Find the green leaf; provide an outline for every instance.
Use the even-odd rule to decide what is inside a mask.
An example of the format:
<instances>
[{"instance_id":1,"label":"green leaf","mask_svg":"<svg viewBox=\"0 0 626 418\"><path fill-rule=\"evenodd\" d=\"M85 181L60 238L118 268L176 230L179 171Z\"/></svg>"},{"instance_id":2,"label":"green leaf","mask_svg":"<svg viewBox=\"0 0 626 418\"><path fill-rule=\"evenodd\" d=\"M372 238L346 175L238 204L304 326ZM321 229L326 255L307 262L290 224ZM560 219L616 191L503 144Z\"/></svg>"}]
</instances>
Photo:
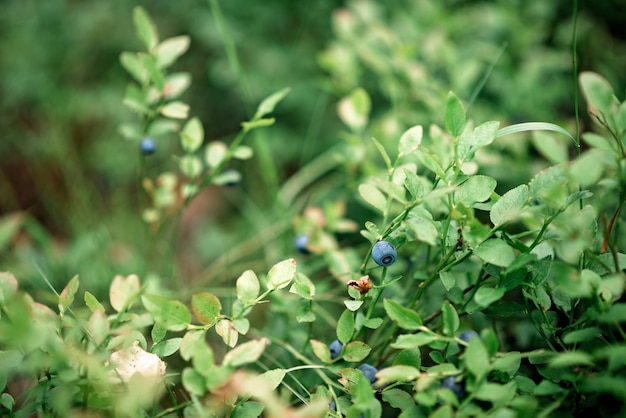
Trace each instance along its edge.
<instances>
[{"instance_id":1,"label":"green leaf","mask_svg":"<svg viewBox=\"0 0 626 418\"><path fill-rule=\"evenodd\" d=\"M551 381L547 380L543 380L534 388L533 394L539 396L547 396L554 395L565 392L565 390L555 383Z\"/></svg>"},{"instance_id":2,"label":"green leaf","mask_svg":"<svg viewBox=\"0 0 626 418\"><path fill-rule=\"evenodd\" d=\"M313 352L322 362L327 363L331 362L330 350L328 346L324 343L318 340L312 339L308 342L310 342Z\"/></svg>"},{"instance_id":3,"label":"green leaf","mask_svg":"<svg viewBox=\"0 0 626 418\"><path fill-rule=\"evenodd\" d=\"M285 98L292 88L286 87L274 93L263 100L259 105L257 109L253 119L261 119L266 115L273 112L277 104Z\"/></svg>"},{"instance_id":4,"label":"green leaf","mask_svg":"<svg viewBox=\"0 0 626 418\"><path fill-rule=\"evenodd\" d=\"M593 364L593 360L590 354L580 351L572 351L570 352L566 352L556 353L549 363L549 367L554 368L570 368L574 366L587 366Z\"/></svg>"},{"instance_id":5,"label":"green leaf","mask_svg":"<svg viewBox=\"0 0 626 418\"><path fill-rule=\"evenodd\" d=\"M364 301L356 300L344 300L344 304L348 310L354 312L358 310L364 303Z\"/></svg>"},{"instance_id":6,"label":"green leaf","mask_svg":"<svg viewBox=\"0 0 626 418\"><path fill-rule=\"evenodd\" d=\"M166 68L173 64L177 59L187 51L190 43L190 37L184 35L182 36L178 36L167 39L157 45L154 52L156 56L158 67L162 69Z\"/></svg>"},{"instance_id":7,"label":"green leaf","mask_svg":"<svg viewBox=\"0 0 626 418\"><path fill-rule=\"evenodd\" d=\"M13 274L9 272L0 272L0 307L6 306L13 298L16 293L18 289L18 284L17 280ZM1 316L1 309L0 311L0 318Z\"/></svg>"},{"instance_id":8,"label":"green leaf","mask_svg":"<svg viewBox=\"0 0 626 418\"><path fill-rule=\"evenodd\" d=\"M188 361L195 356L197 351L197 347L202 344L205 344L205 340L206 330L189 330L183 337L179 349L180 355L183 360Z\"/></svg>"},{"instance_id":9,"label":"green leaf","mask_svg":"<svg viewBox=\"0 0 626 418\"><path fill-rule=\"evenodd\" d=\"M257 339L246 342L234 348L225 354L222 365L232 367L237 367L257 361L263 353L269 342L269 340L265 338Z\"/></svg>"},{"instance_id":10,"label":"green leaf","mask_svg":"<svg viewBox=\"0 0 626 418\"><path fill-rule=\"evenodd\" d=\"M351 93L351 94L340 101L338 105L338 113L341 120L353 131L358 132L365 128L367 124L369 115L371 108L371 103L368 93L362 88L358 88Z\"/></svg>"},{"instance_id":11,"label":"green leaf","mask_svg":"<svg viewBox=\"0 0 626 418\"><path fill-rule=\"evenodd\" d=\"M457 156L460 161L470 161L473 157L475 152L478 148L486 146L492 143L496 137L496 133L498 130L499 122L495 121L489 121L478 126L471 131L465 132L460 136L457 148Z\"/></svg>"},{"instance_id":12,"label":"green leaf","mask_svg":"<svg viewBox=\"0 0 626 418\"><path fill-rule=\"evenodd\" d=\"M145 308L152 314L156 322L160 322L164 327L171 331L181 331L187 328L191 321L191 314L186 306L179 301L171 300L155 295L143 295L141 299Z\"/></svg>"},{"instance_id":13,"label":"green leaf","mask_svg":"<svg viewBox=\"0 0 626 418\"><path fill-rule=\"evenodd\" d=\"M267 280L268 278L267 289L274 290L281 289L289 285L290 282L294 279L296 272L296 261L293 257L289 259L284 260L271 267L268 273Z\"/></svg>"},{"instance_id":14,"label":"green leaf","mask_svg":"<svg viewBox=\"0 0 626 418\"><path fill-rule=\"evenodd\" d=\"M574 161L569 168L569 172L572 179L579 184L581 188L587 188L593 185L603 178L603 172L608 166L613 164L612 158L608 158L607 154L603 151L599 150L590 150L585 152Z\"/></svg>"},{"instance_id":15,"label":"green leaf","mask_svg":"<svg viewBox=\"0 0 626 418\"><path fill-rule=\"evenodd\" d=\"M315 321L316 317L315 313L314 313L310 304L308 304L300 306L296 312L296 320L300 323L311 323Z\"/></svg>"},{"instance_id":16,"label":"green leaf","mask_svg":"<svg viewBox=\"0 0 626 418\"><path fill-rule=\"evenodd\" d=\"M483 202L490 198L495 189L497 183L495 179L491 177L482 175L473 175L463 182L459 186L455 192L454 195L456 203L461 203L469 207L470 207L479 202Z\"/></svg>"},{"instance_id":17,"label":"green leaf","mask_svg":"<svg viewBox=\"0 0 626 418\"><path fill-rule=\"evenodd\" d=\"M233 410L229 418L256 418L260 416L266 407L262 403L255 401L246 401L246 402L238 404Z\"/></svg>"},{"instance_id":18,"label":"green leaf","mask_svg":"<svg viewBox=\"0 0 626 418\"><path fill-rule=\"evenodd\" d=\"M599 336L601 336L602 332L599 328L595 327L591 327L569 332L563 335L562 339L563 343L568 344L573 344L585 342L593 339Z\"/></svg>"},{"instance_id":19,"label":"green leaf","mask_svg":"<svg viewBox=\"0 0 626 418\"><path fill-rule=\"evenodd\" d=\"M438 274L446 291L449 291L456 286L456 282L457 280L456 276L452 271L448 270L446 271L442 271Z\"/></svg>"},{"instance_id":20,"label":"green leaf","mask_svg":"<svg viewBox=\"0 0 626 418\"><path fill-rule=\"evenodd\" d=\"M454 336L460 324L458 315L456 310L448 301L444 301L442 308L443 326L443 333L449 336Z\"/></svg>"},{"instance_id":21,"label":"green leaf","mask_svg":"<svg viewBox=\"0 0 626 418\"><path fill-rule=\"evenodd\" d=\"M605 312L599 316L598 320L605 323L622 322L626 322L626 303L617 303L611 306L607 312Z\"/></svg>"},{"instance_id":22,"label":"green leaf","mask_svg":"<svg viewBox=\"0 0 626 418\"><path fill-rule=\"evenodd\" d=\"M103 310L95 310L90 317L87 325L90 333L90 337L92 338L94 343L98 345L102 344L107 338L110 334L110 328L109 323Z\"/></svg>"},{"instance_id":23,"label":"green leaf","mask_svg":"<svg viewBox=\"0 0 626 418\"><path fill-rule=\"evenodd\" d=\"M2 393L0 396L0 405L1 405L6 408L9 412L12 412L15 404L15 400L14 400L13 396L8 393Z\"/></svg>"},{"instance_id":24,"label":"green leaf","mask_svg":"<svg viewBox=\"0 0 626 418\"><path fill-rule=\"evenodd\" d=\"M184 155L179 159L178 163L181 173L187 177L191 179L195 179L201 174L203 166L200 158L194 155Z\"/></svg>"},{"instance_id":25,"label":"green leaf","mask_svg":"<svg viewBox=\"0 0 626 418\"><path fill-rule=\"evenodd\" d=\"M521 363L521 357L519 352L510 352L504 354L500 357L496 358L493 363L493 369L499 371L506 373L512 377L516 374L520 367Z\"/></svg>"},{"instance_id":26,"label":"green leaf","mask_svg":"<svg viewBox=\"0 0 626 418\"><path fill-rule=\"evenodd\" d=\"M192 311L201 324L211 327L215 324L220 314L222 306L220 300L213 294L206 292L193 294L191 300Z\"/></svg>"},{"instance_id":27,"label":"green leaf","mask_svg":"<svg viewBox=\"0 0 626 418\"><path fill-rule=\"evenodd\" d=\"M241 123L242 127L245 132L248 132L255 129L260 128L272 126L275 122L275 118L264 118L260 119L243 122Z\"/></svg>"},{"instance_id":28,"label":"green leaf","mask_svg":"<svg viewBox=\"0 0 626 418\"><path fill-rule=\"evenodd\" d=\"M239 171L232 169L228 169L212 177L212 183L217 186L232 185L236 185L241 183L242 179L242 175Z\"/></svg>"},{"instance_id":29,"label":"green leaf","mask_svg":"<svg viewBox=\"0 0 626 418\"><path fill-rule=\"evenodd\" d=\"M510 382L504 385L486 382L481 385L475 394L476 398L483 401L488 401L494 403L501 403L508 402L516 396L516 385L514 382Z\"/></svg>"},{"instance_id":30,"label":"green leaf","mask_svg":"<svg viewBox=\"0 0 626 418\"><path fill-rule=\"evenodd\" d=\"M386 210L387 205L385 196L376 186L369 184L359 184L358 189L359 193L363 200L378 210L383 214Z\"/></svg>"},{"instance_id":31,"label":"green leaf","mask_svg":"<svg viewBox=\"0 0 626 418\"><path fill-rule=\"evenodd\" d=\"M142 7L138 6L134 8L133 14L133 18L138 37L145 45L148 51L150 51L158 44L158 36L156 27L147 12Z\"/></svg>"},{"instance_id":32,"label":"green leaf","mask_svg":"<svg viewBox=\"0 0 626 418\"><path fill-rule=\"evenodd\" d=\"M531 140L533 145L546 160L553 164L558 164L563 163L569 160L568 142L563 140L563 138L558 138L553 135L548 133L545 131L534 131Z\"/></svg>"},{"instance_id":33,"label":"green leaf","mask_svg":"<svg viewBox=\"0 0 626 418\"><path fill-rule=\"evenodd\" d=\"M377 318L370 318L363 321L363 326L370 329L375 329L379 328L382 324L384 319L380 318L376 317Z\"/></svg>"},{"instance_id":34,"label":"green leaf","mask_svg":"<svg viewBox=\"0 0 626 418\"><path fill-rule=\"evenodd\" d=\"M106 312L104 307L97 299L94 295L87 291L85 291L84 296L85 305L88 307L91 312L95 312L96 310L100 310L104 312ZM1 286L2 288L1 282L0 285L0 307L2 304L2 291Z\"/></svg>"},{"instance_id":35,"label":"green leaf","mask_svg":"<svg viewBox=\"0 0 626 418\"><path fill-rule=\"evenodd\" d=\"M392 348L403 349L412 349L429 344L440 339L438 335L431 333L422 332L415 334L409 334L399 335L395 342L394 341L391 345Z\"/></svg>"},{"instance_id":36,"label":"green leaf","mask_svg":"<svg viewBox=\"0 0 626 418\"><path fill-rule=\"evenodd\" d=\"M393 364L396 365L407 365L419 368L421 367L421 352L419 348L414 348L412 349L405 349L399 352L394 359Z\"/></svg>"},{"instance_id":37,"label":"green leaf","mask_svg":"<svg viewBox=\"0 0 626 418\"><path fill-rule=\"evenodd\" d=\"M232 150L232 157L241 160L245 160L250 159L253 155L253 149L249 147L244 145L241 145Z\"/></svg>"},{"instance_id":38,"label":"green leaf","mask_svg":"<svg viewBox=\"0 0 626 418\"><path fill-rule=\"evenodd\" d=\"M498 130L495 137L496 138L515 133L540 130L551 131L559 133L564 135L575 141L572 135L560 126L551 123L541 122L529 122L525 123L522 123L509 126Z\"/></svg>"},{"instance_id":39,"label":"green leaf","mask_svg":"<svg viewBox=\"0 0 626 418\"><path fill-rule=\"evenodd\" d=\"M62 314L68 309L69 309L74 300L74 299L79 287L79 276L75 275L68 283L64 288L60 295L58 304L60 313Z\"/></svg>"},{"instance_id":40,"label":"green leaf","mask_svg":"<svg viewBox=\"0 0 626 418\"><path fill-rule=\"evenodd\" d=\"M588 103L592 113L600 112L606 115L612 113L612 106L614 102L614 95L613 88L605 78L593 72L580 72L579 79L581 89Z\"/></svg>"},{"instance_id":41,"label":"green leaf","mask_svg":"<svg viewBox=\"0 0 626 418\"><path fill-rule=\"evenodd\" d=\"M315 286L313 282L306 276L298 272L295 276L295 281L288 292L298 294L302 298L308 300L312 300L315 295Z\"/></svg>"},{"instance_id":42,"label":"green leaf","mask_svg":"<svg viewBox=\"0 0 626 418\"><path fill-rule=\"evenodd\" d=\"M184 151L189 154L193 153L199 149L202 144L204 137L204 130L201 121L197 117L193 117L186 123L182 130L180 135L181 139L181 144Z\"/></svg>"},{"instance_id":43,"label":"green leaf","mask_svg":"<svg viewBox=\"0 0 626 418\"><path fill-rule=\"evenodd\" d=\"M183 338L172 338L170 339L161 341L153 346L150 352L157 355L161 358L169 356L175 353L179 348Z\"/></svg>"},{"instance_id":44,"label":"green leaf","mask_svg":"<svg viewBox=\"0 0 626 418\"><path fill-rule=\"evenodd\" d=\"M275 390L280 384L283 380L287 372L285 369L277 368L278 369L268 370L257 377L262 380L267 386L271 390Z\"/></svg>"},{"instance_id":45,"label":"green leaf","mask_svg":"<svg viewBox=\"0 0 626 418\"><path fill-rule=\"evenodd\" d=\"M458 137L463 133L466 123L466 116L465 111L461 102L453 92L449 92L446 100L445 107L444 125L447 131L454 137Z\"/></svg>"},{"instance_id":46,"label":"green leaf","mask_svg":"<svg viewBox=\"0 0 626 418\"><path fill-rule=\"evenodd\" d=\"M165 81L165 88L163 92L164 96L167 100L171 100L177 98L181 95L188 89L191 84L191 75L186 72L179 72L167 75ZM154 129L154 123L150 128L151 130Z\"/></svg>"},{"instance_id":47,"label":"green leaf","mask_svg":"<svg viewBox=\"0 0 626 418\"><path fill-rule=\"evenodd\" d=\"M426 192L424 184L416 174L409 170L405 170L405 176L404 185L407 190L416 201L423 198Z\"/></svg>"},{"instance_id":48,"label":"green leaf","mask_svg":"<svg viewBox=\"0 0 626 418\"><path fill-rule=\"evenodd\" d=\"M223 142L217 141L212 141L207 145L205 153L205 160L208 166L214 169L220 165L224 162L228 154L228 147Z\"/></svg>"},{"instance_id":49,"label":"green leaf","mask_svg":"<svg viewBox=\"0 0 626 418\"><path fill-rule=\"evenodd\" d=\"M213 351L209 345L202 339L195 347L194 354L192 360L192 364L195 370L201 373L203 376L208 377L213 370L215 363L215 357Z\"/></svg>"},{"instance_id":50,"label":"green leaf","mask_svg":"<svg viewBox=\"0 0 626 418\"><path fill-rule=\"evenodd\" d=\"M422 324L421 318L419 317L418 313L411 309L402 306L398 303L391 299L384 299L383 303L386 313L393 321L397 323L400 328L408 330L417 330Z\"/></svg>"},{"instance_id":51,"label":"green leaf","mask_svg":"<svg viewBox=\"0 0 626 418\"><path fill-rule=\"evenodd\" d=\"M354 320L354 315L350 310L345 310L340 317L338 321L337 326L336 333L339 340L344 345L348 343L352 337L354 330L355 321Z\"/></svg>"},{"instance_id":52,"label":"green leaf","mask_svg":"<svg viewBox=\"0 0 626 418\"><path fill-rule=\"evenodd\" d=\"M411 408L415 407L415 402L412 396L408 393L403 390L396 388L389 389L385 389L382 393L383 402L384 401L394 408L399 409L405 413L407 413L406 417L410 416Z\"/></svg>"},{"instance_id":53,"label":"green leaf","mask_svg":"<svg viewBox=\"0 0 626 418\"><path fill-rule=\"evenodd\" d=\"M499 300L504 296L505 292L504 288L494 288L482 286L475 294L474 299L477 304L482 307L486 307Z\"/></svg>"},{"instance_id":54,"label":"green leaf","mask_svg":"<svg viewBox=\"0 0 626 418\"><path fill-rule=\"evenodd\" d=\"M120 63L133 78L139 82L139 84L144 85L148 80L150 76L147 71L144 67L136 53L126 52L122 52L120 55Z\"/></svg>"},{"instance_id":55,"label":"green leaf","mask_svg":"<svg viewBox=\"0 0 626 418\"><path fill-rule=\"evenodd\" d=\"M421 373L419 369L411 366L403 365L396 365L392 366L386 367L378 371L376 375L378 383L381 385L385 385L390 383L399 382L409 382L415 380L420 377Z\"/></svg>"},{"instance_id":56,"label":"green leaf","mask_svg":"<svg viewBox=\"0 0 626 418\"><path fill-rule=\"evenodd\" d=\"M245 335L249 330L250 326L250 322L246 317L242 318L232 319L233 327L233 328L239 332L239 333Z\"/></svg>"},{"instance_id":57,"label":"green leaf","mask_svg":"<svg viewBox=\"0 0 626 418\"><path fill-rule=\"evenodd\" d=\"M165 337L167 333L167 329L161 324L159 322L155 322L151 330L151 337L153 341L153 344L156 344L162 341Z\"/></svg>"},{"instance_id":58,"label":"green leaf","mask_svg":"<svg viewBox=\"0 0 626 418\"><path fill-rule=\"evenodd\" d=\"M360 341L353 341L348 344L344 346L343 353L343 359L349 362L359 362L363 360L370 354L371 348L366 344Z\"/></svg>"},{"instance_id":59,"label":"green leaf","mask_svg":"<svg viewBox=\"0 0 626 418\"><path fill-rule=\"evenodd\" d=\"M188 392L195 396L200 397L206 392L205 386L206 386L204 377L198 372L194 369L190 367L185 367L187 368L183 369L181 378L183 386Z\"/></svg>"},{"instance_id":60,"label":"green leaf","mask_svg":"<svg viewBox=\"0 0 626 418\"><path fill-rule=\"evenodd\" d=\"M515 259L515 254L513 250L504 240L497 238L493 238L485 241L474 249L474 254L485 262L498 266L505 267L509 266Z\"/></svg>"},{"instance_id":61,"label":"green leaf","mask_svg":"<svg viewBox=\"0 0 626 418\"><path fill-rule=\"evenodd\" d=\"M468 370L479 380L489 372L490 368L490 359L486 347L480 338L471 338L463 356Z\"/></svg>"},{"instance_id":62,"label":"green leaf","mask_svg":"<svg viewBox=\"0 0 626 418\"><path fill-rule=\"evenodd\" d=\"M157 64L155 57L147 54L140 53L139 58L142 65L145 69L153 83L155 87L159 92L163 92L165 85L165 77L164 73L160 70Z\"/></svg>"},{"instance_id":63,"label":"green leaf","mask_svg":"<svg viewBox=\"0 0 626 418\"><path fill-rule=\"evenodd\" d=\"M387 170L391 171L392 170L392 166L390 158L387 153L384 147L376 138L372 137L372 141L375 145L379 153L383 159L387 168Z\"/></svg>"},{"instance_id":64,"label":"green leaf","mask_svg":"<svg viewBox=\"0 0 626 418\"><path fill-rule=\"evenodd\" d=\"M423 128L421 125L417 125L410 128L401 135L399 142L399 157L405 155L409 155L413 153L420 145L422 141L423 133Z\"/></svg>"},{"instance_id":65,"label":"green leaf","mask_svg":"<svg viewBox=\"0 0 626 418\"><path fill-rule=\"evenodd\" d=\"M160 113L165 116L170 118L179 119L185 119L188 117L189 109L189 105L180 101L175 101L168 103L161 108Z\"/></svg>"},{"instance_id":66,"label":"green leaf","mask_svg":"<svg viewBox=\"0 0 626 418\"><path fill-rule=\"evenodd\" d=\"M241 275L236 282L236 290L237 298L245 305L250 305L254 303L259 294L260 290L260 286L259 281L255 273L251 270L246 270Z\"/></svg>"},{"instance_id":67,"label":"green leaf","mask_svg":"<svg viewBox=\"0 0 626 418\"><path fill-rule=\"evenodd\" d=\"M490 219L495 226L499 226L516 218L521 212L524 207L528 204L529 196L529 189L527 185L523 184L506 192L492 207L490 213Z\"/></svg>"}]
</instances>

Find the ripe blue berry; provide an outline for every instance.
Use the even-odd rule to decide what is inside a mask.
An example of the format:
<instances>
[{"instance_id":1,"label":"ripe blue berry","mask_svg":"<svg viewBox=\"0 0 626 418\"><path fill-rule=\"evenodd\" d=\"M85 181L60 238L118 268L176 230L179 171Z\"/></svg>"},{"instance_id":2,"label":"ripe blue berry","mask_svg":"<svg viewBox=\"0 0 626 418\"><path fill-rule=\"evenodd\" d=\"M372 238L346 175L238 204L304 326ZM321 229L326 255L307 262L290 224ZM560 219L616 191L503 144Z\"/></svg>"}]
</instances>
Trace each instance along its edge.
<instances>
[{"instance_id":1,"label":"ripe blue berry","mask_svg":"<svg viewBox=\"0 0 626 418\"><path fill-rule=\"evenodd\" d=\"M387 241L381 240L374 245L372 249L372 257L375 262L381 266L387 267L391 265L395 262L397 254L395 247Z\"/></svg>"},{"instance_id":2,"label":"ripe blue berry","mask_svg":"<svg viewBox=\"0 0 626 418\"><path fill-rule=\"evenodd\" d=\"M331 402L329 406L329 410L334 411L336 411L336 404L334 400L332 401Z\"/></svg>"},{"instance_id":3,"label":"ripe blue berry","mask_svg":"<svg viewBox=\"0 0 626 418\"><path fill-rule=\"evenodd\" d=\"M296 250L303 254L307 255L311 254L311 253L307 246L309 241L309 236L306 234L302 234L297 236L294 240L294 246Z\"/></svg>"},{"instance_id":4,"label":"ripe blue berry","mask_svg":"<svg viewBox=\"0 0 626 418\"><path fill-rule=\"evenodd\" d=\"M443 380L442 387L451 390L456 396L460 401L465 395L465 391L463 383L457 383L454 376L448 376Z\"/></svg>"},{"instance_id":5,"label":"ripe blue berry","mask_svg":"<svg viewBox=\"0 0 626 418\"><path fill-rule=\"evenodd\" d=\"M342 350L343 345L342 344L339 340L334 340L329 346L330 353L331 359L333 359L337 358L340 354Z\"/></svg>"},{"instance_id":6,"label":"ripe blue berry","mask_svg":"<svg viewBox=\"0 0 626 418\"><path fill-rule=\"evenodd\" d=\"M149 137L145 137L141 140L140 145L140 150L143 155L150 155L154 153L156 149L156 146L153 139Z\"/></svg>"},{"instance_id":7,"label":"ripe blue berry","mask_svg":"<svg viewBox=\"0 0 626 418\"><path fill-rule=\"evenodd\" d=\"M376 378L375 376L378 370L373 366L370 365L366 363L362 363L358 368L370 382L372 384L376 383Z\"/></svg>"},{"instance_id":8,"label":"ripe blue berry","mask_svg":"<svg viewBox=\"0 0 626 418\"><path fill-rule=\"evenodd\" d=\"M479 337L479 334L476 332L472 330L469 330L464 332L459 335L459 339L467 343L469 343L470 339L477 337Z\"/></svg>"}]
</instances>

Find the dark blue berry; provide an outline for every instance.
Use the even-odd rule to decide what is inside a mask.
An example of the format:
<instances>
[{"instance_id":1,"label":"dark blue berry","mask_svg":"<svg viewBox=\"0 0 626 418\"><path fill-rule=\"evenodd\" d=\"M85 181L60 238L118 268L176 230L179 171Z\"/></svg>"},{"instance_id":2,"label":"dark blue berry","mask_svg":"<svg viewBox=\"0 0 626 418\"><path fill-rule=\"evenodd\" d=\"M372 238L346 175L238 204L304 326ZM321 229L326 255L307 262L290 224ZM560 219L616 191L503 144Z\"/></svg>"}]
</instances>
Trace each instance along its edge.
<instances>
[{"instance_id":1,"label":"dark blue berry","mask_svg":"<svg viewBox=\"0 0 626 418\"><path fill-rule=\"evenodd\" d=\"M465 331L459 335L459 339L467 343L469 343L470 339L477 337L479 337L479 334L476 332L472 330L467 330L469 331Z\"/></svg>"},{"instance_id":2,"label":"dark blue berry","mask_svg":"<svg viewBox=\"0 0 626 418\"><path fill-rule=\"evenodd\" d=\"M455 376L450 376L443 379L442 387L451 390L456 396L460 400L465 396L465 392L464 385L455 381Z\"/></svg>"},{"instance_id":3,"label":"dark blue berry","mask_svg":"<svg viewBox=\"0 0 626 418\"><path fill-rule=\"evenodd\" d=\"M311 254L311 253L307 246L308 246L309 238L308 234L302 234L297 236L294 240L294 246L296 250L303 254L307 255Z\"/></svg>"},{"instance_id":4,"label":"dark blue berry","mask_svg":"<svg viewBox=\"0 0 626 418\"><path fill-rule=\"evenodd\" d=\"M145 137L141 140L140 145L140 150L143 155L150 155L154 153L156 149L156 147L155 143L153 139L149 137Z\"/></svg>"},{"instance_id":5,"label":"dark blue berry","mask_svg":"<svg viewBox=\"0 0 626 418\"><path fill-rule=\"evenodd\" d=\"M334 400L330 402L329 409L332 411L336 411L336 404Z\"/></svg>"},{"instance_id":6,"label":"dark blue berry","mask_svg":"<svg viewBox=\"0 0 626 418\"><path fill-rule=\"evenodd\" d=\"M387 267L391 265L395 262L397 254L395 247L387 241L381 240L374 245L372 249L372 257L375 262L381 266Z\"/></svg>"},{"instance_id":7,"label":"dark blue berry","mask_svg":"<svg viewBox=\"0 0 626 418\"><path fill-rule=\"evenodd\" d=\"M376 383L376 378L375 376L378 370L373 366L370 365L366 363L362 363L358 368L370 382L372 384Z\"/></svg>"},{"instance_id":8,"label":"dark blue berry","mask_svg":"<svg viewBox=\"0 0 626 418\"><path fill-rule=\"evenodd\" d=\"M329 346L330 353L331 359L333 359L337 358L340 354L342 350L343 345L342 344L339 340L334 340Z\"/></svg>"}]
</instances>

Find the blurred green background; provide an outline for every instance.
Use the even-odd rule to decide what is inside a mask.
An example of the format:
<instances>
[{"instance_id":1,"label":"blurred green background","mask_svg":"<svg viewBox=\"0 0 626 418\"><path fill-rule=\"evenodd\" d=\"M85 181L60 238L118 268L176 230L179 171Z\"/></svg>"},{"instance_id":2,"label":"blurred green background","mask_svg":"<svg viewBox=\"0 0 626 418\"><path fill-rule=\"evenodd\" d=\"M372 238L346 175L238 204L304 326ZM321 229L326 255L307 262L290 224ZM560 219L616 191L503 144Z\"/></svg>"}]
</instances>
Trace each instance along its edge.
<instances>
[{"instance_id":1,"label":"blurred green background","mask_svg":"<svg viewBox=\"0 0 626 418\"><path fill-rule=\"evenodd\" d=\"M115 274L137 273L162 279L168 285L217 286L248 268L264 269L282 257L292 256L293 220L306 204L320 204L335 196L354 196L351 179L338 169L297 192L301 199L284 208L278 201L281 185L322 153L344 140L336 102L360 85L373 97L370 133L384 143L395 141L402 131L415 124L441 124L444 98L451 89L466 103L474 121L501 120L501 125L529 121L550 121L573 132L572 21L573 3L565 0L438 1L434 0L353 1L233 0L219 2L227 33L236 46L241 64L240 75L233 70L224 49L225 38L215 18L215 1L140 1L3 0L0 7L0 270L11 270L27 289L45 289L44 276L59 289L75 273L92 293L102 295ZM180 227L151 242L138 208L138 147L118 134L118 125L134 117L121 103L130 78L119 63L119 53L141 49L132 24L132 8L141 4L156 21L161 39L184 34L191 36L191 47L174 68L193 74L192 88L182 98L191 105L191 114L203 120L207 140L232 138L262 98L288 85L293 89L276 111L277 124L248 138L256 157L237 166L245 176L240 188L209 189L182 215ZM578 69L600 72L620 93L626 89L626 9L620 0L579 1L578 36ZM547 161L529 141L499 141L491 150L498 160L487 168L503 188L525 181ZM171 154L179 151L175 137L156 139L159 152L149 161L148 175L175 168ZM349 206L347 216L363 224L363 210ZM359 168L367 173L367 160Z\"/></svg>"}]
</instances>

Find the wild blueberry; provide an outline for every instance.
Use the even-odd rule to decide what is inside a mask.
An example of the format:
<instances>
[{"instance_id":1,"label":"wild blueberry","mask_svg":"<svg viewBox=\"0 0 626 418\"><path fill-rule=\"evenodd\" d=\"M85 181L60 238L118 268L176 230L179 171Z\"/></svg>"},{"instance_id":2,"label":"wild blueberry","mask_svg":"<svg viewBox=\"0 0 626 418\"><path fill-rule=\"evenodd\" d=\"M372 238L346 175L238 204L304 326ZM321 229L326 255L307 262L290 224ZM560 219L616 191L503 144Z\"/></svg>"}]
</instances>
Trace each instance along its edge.
<instances>
[{"instance_id":1,"label":"wild blueberry","mask_svg":"<svg viewBox=\"0 0 626 418\"><path fill-rule=\"evenodd\" d=\"M330 402L329 409L332 411L336 411L336 404L334 400Z\"/></svg>"},{"instance_id":2,"label":"wild blueberry","mask_svg":"<svg viewBox=\"0 0 626 418\"><path fill-rule=\"evenodd\" d=\"M372 249L372 257L375 262L381 266L390 266L395 262L397 254L395 247L387 241L381 240L374 245Z\"/></svg>"},{"instance_id":3,"label":"wild blueberry","mask_svg":"<svg viewBox=\"0 0 626 418\"><path fill-rule=\"evenodd\" d=\"M375 367L370 365L371 364L363 363L358 368L370 382L372 384L373 384L377 381L375 376L378 371Z\"/></svg>"},{"instance_id":4,"label":"wild blueberry","mask_svg":"<svg viewBox=\"0 0 626 418\"><path fill-rule=\"evenodd\" d=\"M469 331L465 331L459 335L459 339L467 343L469 343L470 339L477 337L479 337L479 334L476 332L472 330L467 330Z\"/></svg>"},{"instance_id":5,"label":"wild blueberry","mask_svg":"<svg viewBox=\"0 0 626 418\"><path fill-rule=\"evenodd\" d=\"M141 140L140 145L140 150L143 155L150 155L154 153L156 149L156 146L153 139L149 137L145 137Z\"/></svg>"},{"instance_id":6,"label":"wild blueberry","mask_svg":"<svg viewBox=\"0 0 626 418\"><path fill-rule=\"evenodd\" d=\"M334 340L329 346L330 353L331 359L333 359L337 358L340 354L343 346L341 342L338 340Z\"/></svg>"},{"instance_id":7,"label":"wild blueberry","mask_svg":"<svg viewBox=\"0 0 626 418\"><path fill-rule=\"evenodd\" d=\"M307 255L311 254L311 253L307 246L309 241L309 235L307 234L302 234L297 236L294 240L294 246L296 250L303 254Z\"/></svg>"},{"instance_id":8,"label":"wild blueberry","mask_svg":"<svg viewBox=\"0 0 626 418\"><path fill-rule=\"evenodd\" d=\"M449 376L444 379L442 383L442 387L451 390L456 396L460 401L465 395L465 390L462 383L457 383L455 380L455 376Z\"/></svg>"}]
</instances>

